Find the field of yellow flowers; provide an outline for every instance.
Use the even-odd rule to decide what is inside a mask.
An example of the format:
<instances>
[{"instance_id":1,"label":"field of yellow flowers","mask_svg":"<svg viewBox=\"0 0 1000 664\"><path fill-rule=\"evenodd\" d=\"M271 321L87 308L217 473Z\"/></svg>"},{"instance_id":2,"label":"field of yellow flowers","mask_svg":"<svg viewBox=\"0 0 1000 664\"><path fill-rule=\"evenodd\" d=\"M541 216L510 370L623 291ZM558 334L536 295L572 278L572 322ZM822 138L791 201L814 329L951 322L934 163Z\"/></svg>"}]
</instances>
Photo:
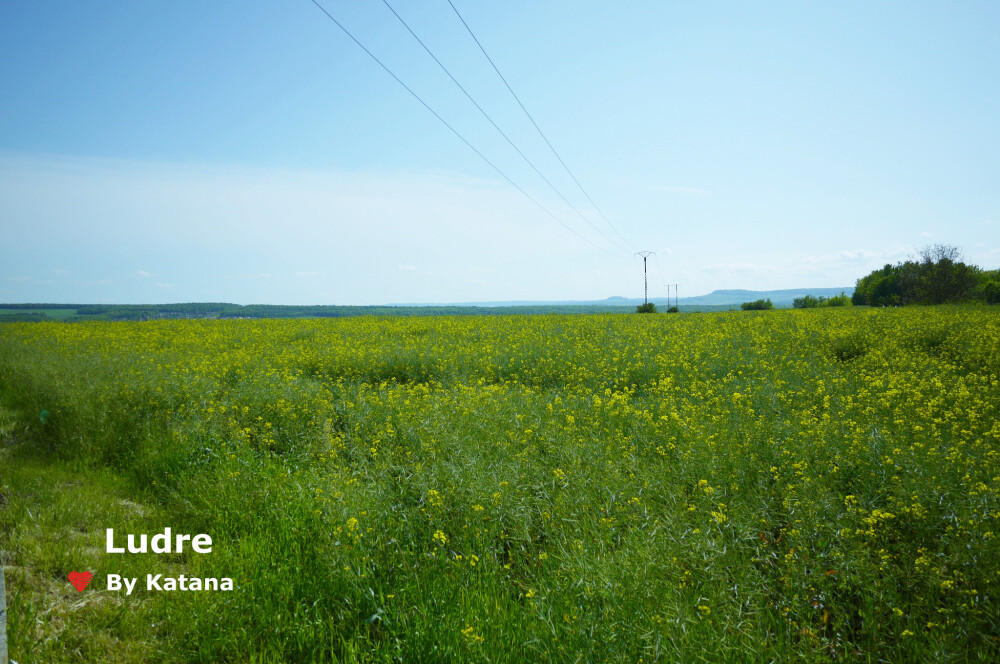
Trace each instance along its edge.
<instances>
[{"instance_id":1,"label":"field of yellow flowers","mask_svg":"<svg viewBox=\"0 0 1000 664\"><path fill-rule=\"evenodd\" d=\"M1000 310L972 306L892 309L856 308L701 314L4 324L0 330L0 545L8 579L12 656L19 661L402 661L406 662L999 661L1000 650ZM175 532L211 535L213 553L110 555L104 549L104 532L155 533L167 525ZM232 592L117 592L104 589L110 572L139 577L151 572L234 578ZM92 587L80 595L64 580L70 570L94 571Z\"/></svg>"}]
</instances>

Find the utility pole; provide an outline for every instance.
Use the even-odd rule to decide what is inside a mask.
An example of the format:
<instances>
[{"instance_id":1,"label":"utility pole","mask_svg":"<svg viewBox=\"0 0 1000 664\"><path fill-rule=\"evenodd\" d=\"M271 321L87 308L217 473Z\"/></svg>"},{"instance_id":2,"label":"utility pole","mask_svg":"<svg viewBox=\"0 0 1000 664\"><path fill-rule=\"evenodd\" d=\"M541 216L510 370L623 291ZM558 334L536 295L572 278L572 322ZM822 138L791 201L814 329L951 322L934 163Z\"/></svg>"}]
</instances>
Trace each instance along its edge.
<instances>
[{"instance_id":1,"label":"utility pole","mask_svg":"<svg viewBox=\"0 0 1000 664\"><path fill-rule=\"evenodd\" d=\"M648 288L647 267L646 263L648 256L655 254L655 252L649 251L640 251L633 255L637 256L641 256L643 258L644 268L644 305L648 303Z\"/></svg>"}]
</instances>

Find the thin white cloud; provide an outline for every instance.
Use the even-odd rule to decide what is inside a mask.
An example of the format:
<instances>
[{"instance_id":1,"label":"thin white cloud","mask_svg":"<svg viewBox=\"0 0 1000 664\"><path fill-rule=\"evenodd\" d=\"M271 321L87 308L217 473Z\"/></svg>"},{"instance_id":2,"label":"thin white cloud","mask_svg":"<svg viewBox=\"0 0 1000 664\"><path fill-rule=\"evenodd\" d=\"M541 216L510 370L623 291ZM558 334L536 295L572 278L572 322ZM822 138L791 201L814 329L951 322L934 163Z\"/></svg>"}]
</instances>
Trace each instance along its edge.
<instances>
[{"instance_id":1,"label":"thin white cloud","mask_svg":"<svg viewBox=\"0 0 1000 664\"><path fill-rule=\"evenodd\" d=\"M846 250L831 254L822 254L805 257L801 261L802 265L815 266L832 266L842 265L855 266L860 263L882 264L900 260L913 254L914 248L910 246L895 246L887 250L875 251L864 249Z\"/></svg>"},{"instance_id":2,"label":"thin white cloud","mask_svg":"<svg viewBox=\"0 0 1000 664\"><path fill-rule=\"evenodd\" d=\"M772 265L766 265L738 262L733 262L729 263L722 263L702 266L701 272L721 272L754 274L775 272L778 269Z\"/></svg>"},{"instance_id":3,"label":"thin white cloud","mask_svg":"<svg viewBox=\"0 0 1000 664\"><path fill-rule=\"evenodd\" d=\"M164 289L172 289L176 288L176 286L172 284L166 283L156 282L155 285L156 287Z\"/></svg>"},{"instance_id":4,"label":"thin white cloud","mask_svg":"<svg viewBox=\"0 0 1000 664\"><path fill-rule=\"evenodd\" d=\"M921 232L921 237L928 238L933 237L933 234L929 232L925 231Z\"/></svg>"},{"instance_id":5,"label":"thin white cloud","mask_svg":"<svg viewBox=\"0 0 1000 664\"><path fill-rule=\"evenodd\" d=\"M56 275L60 275L60 276L69 274L69 271L64 269L55 269L51 272Z\"/></svg>"},{"instance_id":6,"label":"thin white cloud","mask_svg":"<svg viewBox=\"0 0 1000 664\"><path fill-rule=\"evenodd\" d=\"M293 274L298 277L320 277L325 276L325 272L321 271L297 271Z\"/></svg>"},{"instance_id":7,"label":"thin white cloud","mask_svg":"<svg viewBox=\"0 0 1000 664\"><path fill-rule=\"evenodd\" d=\"M699 188L675 186L660 185L654 188L660 191L683 194L701 196L707 196L712 194L711 191Z\"/></svg>"},{"instance_id":8,"label":"thin white cloud","mask_svg":"<svg viewBox=\"0 0 1000 664\"><path fill-rule=\"evenodd\" d=\"M221 299L237 302L311 303L318 299L337 304L476 299L510 299L516 290L538 298L591 297L623 291L626 278L618 263L566 231L503 183L459 175L419 172L380 172L301 171L57 157L13 155L0 153L0 214L31 208L36 237L58 237L59 245L90 256L86 268L74 266L71 273L83 284L101 279L100 266L111 264L122 250L140 256L155 246L155 264L147 257L135 259L146 268L128 267L112 287L99 290L100 297L128 301L148 300L142 288L171 275L186 275L169 297L183 301L197 299L205 289L219 290ZM614 268L614 280L583 279L545 280L560 267L578 263ZM466 291L460 276L477 267L512 276L513 285L488 279L486 287ZM38 242L25 244L24 253L38 261L48 249ZM440 275L424 266L449 264L452 273ZM31 274L28 267L10 267L10 274ZM267 256L267 272L261 271L255 257ZM320 272L311 279L295 273ZM419 253L421 265L409 263ZM79 221L67 226L69 216ZM138 216L147 223L133 224Z\"/></svg>"},{"instance_id":9,"label":"thin white cloud","mask_svg":"<svg viewBox=\"0 0 1000 664\"><path fill-rule=\"evenodd\" d=\"M31 277L22 276L18 277L9 277L4 280L12 282L24 283L32 281Z\"/></svg>"},{"instance_id":10,"label":"thin white cloud","mask_svg":"<svg viewBox=\"0 0 1000 664\"><path fill-rule=\"evenodd\" d=\"M811 265L827 265L848 262L854 262L867 260L881 257L882 253L861 249L857 250L847 250L832 254L810 256L803 259L802 262Z\"/></svg>"}]
</instances>

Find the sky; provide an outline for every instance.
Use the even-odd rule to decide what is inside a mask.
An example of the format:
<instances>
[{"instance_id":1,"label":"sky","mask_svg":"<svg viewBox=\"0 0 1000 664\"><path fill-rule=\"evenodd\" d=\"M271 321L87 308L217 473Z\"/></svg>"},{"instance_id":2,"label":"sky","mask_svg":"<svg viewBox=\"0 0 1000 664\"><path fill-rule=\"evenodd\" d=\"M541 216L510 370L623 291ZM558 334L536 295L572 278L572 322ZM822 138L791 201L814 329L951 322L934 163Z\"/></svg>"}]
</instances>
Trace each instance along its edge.
<instances>
[{"instance_id":1,"label":"sky","mask_svg":"<svg viewBox=\"0 0 1000 664\"><path fill-rule=\"evenodd\" d=\"M754 290L850 286L874 268L908 259L929 243L956 245L970 263L994 270L1000 260L1000 2L731 2L451 1L546 137L541 136L482 53L447 0L316 0L430 108L433 113L359 47L311 0L134 2L0 1L0 302L147 303L208 301L287 304L446 303L521 300L583 300L642 295L642 262L634 252L654 251L648 262L650 297L665 297L667 284L678 284L681 297L737 288ZM403 26L394 9L532 164L521 157Z\"/></svg>"}]
</instances>

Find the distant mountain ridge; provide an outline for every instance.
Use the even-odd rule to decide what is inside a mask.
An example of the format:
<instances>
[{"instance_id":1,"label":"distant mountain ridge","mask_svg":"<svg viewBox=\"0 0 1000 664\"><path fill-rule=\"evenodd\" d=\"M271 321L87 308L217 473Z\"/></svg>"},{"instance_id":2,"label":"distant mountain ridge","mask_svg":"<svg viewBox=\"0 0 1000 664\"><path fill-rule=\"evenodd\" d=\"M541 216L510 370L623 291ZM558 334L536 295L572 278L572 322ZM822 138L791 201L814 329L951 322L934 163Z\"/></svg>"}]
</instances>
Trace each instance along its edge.
<instances>
[{"instance_id":1,"label":"distant mountain ridge","mask_svg":"<svg viewBox=\"0 0 1000 664\"><path fill-rule=\"evenodd\" d=\"M680 298L680 303L693 305L700 304L704 305L733 304L738 305L744 302L760 299L770 299L775 306L791 306L795 299L809 295L828 298L844 293L850 297L854 291L853 285L848 287L828 288L806 288L757 291L736 289L726 290L717 290L705 295L688 298Z\"/></svg>"},{"instance_id":2,"label":"distant mountain ridge","mask_svg":"<svg viewBox=\"0 0 1000 664\"><path fill-rule=\"evenodd\" d=\"M345 305L243 305L228 303L122 304L0 303L0 322L18 322L108 320L149 320L171 318L331 318L360 316L502 315L615 313L619 314L633 312L643 299L614 296L600 300L572 301L525 301L376 305L363 306ZM738 309L742 303L769 298L776 307L791 307L795 298L811 295L815 297L832 297L842 293L852 295L854 288L814 288L762 291L740 290L717 290L705 295L679 299L681 312L702 312ZM650 299L662 312L668 308L667 298Z\"/></svg>"},{"instance_id":3,"label":"distant mountain ridge","mask_svg":"<svg viewBox=\"0 0 1000 664\"><path fill-rule=\"evenodd\" d=\"M738 289L716 290L708 294L690 297L679 297L680 306L738 306L744 302L760 299L771 299L774 305L780 307L791 307L794 299L808 295L819 297L833 297L843 292L849 296L853 294L854 286L833 288L804 288L758 291ZM642 298L629 298L622 296L613 296L599 300L581 300L537 301L527 300L480 302L443 303L391 304L386 306L462 306L485 307L595 305L633 307L644 302ZM667 305L667 297L651 297L650 301L659 307ZM670 303L675 303L672 297Z\"/></svg>"}]
</instances>

